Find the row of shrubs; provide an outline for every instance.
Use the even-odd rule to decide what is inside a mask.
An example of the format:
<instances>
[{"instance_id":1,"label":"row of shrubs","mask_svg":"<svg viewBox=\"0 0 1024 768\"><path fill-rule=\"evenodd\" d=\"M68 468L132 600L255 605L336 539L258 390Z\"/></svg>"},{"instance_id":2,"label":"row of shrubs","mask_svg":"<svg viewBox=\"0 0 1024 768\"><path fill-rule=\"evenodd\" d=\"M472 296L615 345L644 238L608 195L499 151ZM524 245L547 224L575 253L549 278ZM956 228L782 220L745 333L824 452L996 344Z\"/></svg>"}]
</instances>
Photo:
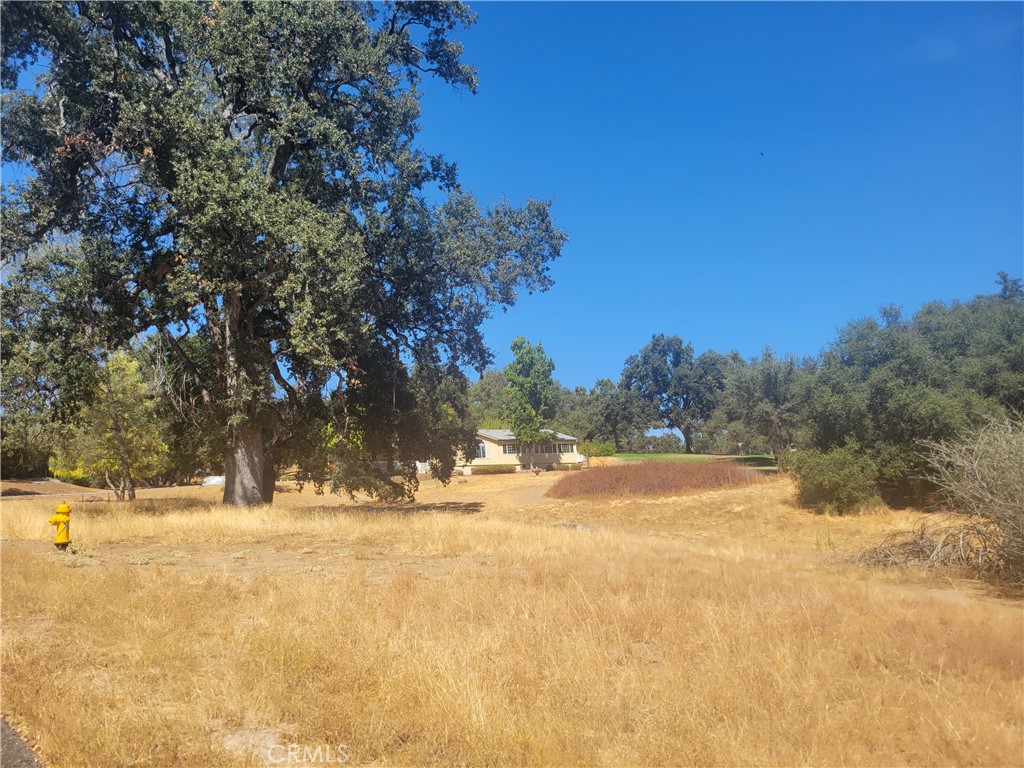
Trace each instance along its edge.
<instances>
[{"instance_id":1,"label":"row of shrubs","mask_svg":"<svg viewBox=\"0 0 1024 768\"><path fill-rule=\"evenodd\" d=\"M515 464L508 465L498 465L472 466L470 471L472 475L488 475L511 474L524 469L523 465ZM574 464L556 463L546 467L541 468L550 471L572 471L580 469L580 464Z\"/></svg>"},{"instance_id":2,"label":"row of shrubs","mask_svg":"<svg viewBox=\"0 0 1024 768\"><path fill-rule=\"evenodd\" d=\"M604 496L666 496L696 490L704 490L748 485L764 481L765 476L759 471L740 466L730 461L713 461L700 463L647 461L633 464L592 468L587 471L560 479L547 493L551 497L563 499Z\"/></svg>"}]
</instances>

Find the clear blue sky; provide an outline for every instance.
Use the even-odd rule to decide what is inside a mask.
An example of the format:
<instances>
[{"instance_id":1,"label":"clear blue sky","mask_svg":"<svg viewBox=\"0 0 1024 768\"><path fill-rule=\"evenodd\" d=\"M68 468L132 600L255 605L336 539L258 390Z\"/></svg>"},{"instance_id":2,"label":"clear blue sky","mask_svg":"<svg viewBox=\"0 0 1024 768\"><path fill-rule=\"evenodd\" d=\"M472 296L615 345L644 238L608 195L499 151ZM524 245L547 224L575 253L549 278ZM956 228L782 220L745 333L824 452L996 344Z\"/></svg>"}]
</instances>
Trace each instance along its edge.
<instances>
[{"instance_id":1,"label":"clear blue sky","mask_svg":"<svg viewBox=\"0 0 1024 768\"><path fill-rule=\"evenodd\" d=\"M543 343L564 386L588 386L600 377L618 378L624 361L656 333L679 334L696 348L755 355L767 344L782 354L814 355L848 322L894 302L909 315L928 300L964 300L993 291L1000 269L1019 277L1024 269L1024 53L1021 3L474 3L479 21L459 36L481 79L478 95L430 86L424 101L420 145L458 162L463 184L483 202L551 198L556 221L571 237L551 272L556 284L549 292L528 297L484 326L500 367L510 360L509 344L518 334Z\"/></svg>"}]
</instances>

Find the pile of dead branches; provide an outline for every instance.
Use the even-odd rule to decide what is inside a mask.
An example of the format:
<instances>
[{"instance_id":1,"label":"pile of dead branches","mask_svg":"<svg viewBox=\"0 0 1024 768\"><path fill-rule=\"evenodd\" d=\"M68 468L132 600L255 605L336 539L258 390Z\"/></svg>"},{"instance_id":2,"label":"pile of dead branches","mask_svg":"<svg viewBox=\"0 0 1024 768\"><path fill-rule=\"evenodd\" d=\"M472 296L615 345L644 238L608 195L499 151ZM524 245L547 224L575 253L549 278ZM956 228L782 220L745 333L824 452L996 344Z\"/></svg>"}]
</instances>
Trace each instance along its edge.
<instances>
[{"instance_id":1,"label":"pile of dead branches","mask_svg":"<svg viewBox=\"0 0 1024 768\"><path fill-rule=\"evenodd\" d=\"M980 521L966 520L960 515L934 515L918 523L913 530L893 533L876 545L863 549L853 558L855 562L876 567L925 567L961 568L977 574L996 575L1004 568L1000 554L1003 535L998 528Z\"/></svg>"},{"instance_id":2,"label":"pile of dead branches","mask_svg":"<svg viewBox=\"0 0 1024 768\"><path fill-rule=\"evenodd\" d=\"M930 480L942 494L954 514L929 516L911 531L892 534L879 544L864 550L854 558L858 562L879 566L961 566L980 576L994 577L1003 582L1024 585L1024 423L1018 415L991 419L980 428L947 443L924 443L923 447L931 465Z\"/></svg>"}]
</instances>

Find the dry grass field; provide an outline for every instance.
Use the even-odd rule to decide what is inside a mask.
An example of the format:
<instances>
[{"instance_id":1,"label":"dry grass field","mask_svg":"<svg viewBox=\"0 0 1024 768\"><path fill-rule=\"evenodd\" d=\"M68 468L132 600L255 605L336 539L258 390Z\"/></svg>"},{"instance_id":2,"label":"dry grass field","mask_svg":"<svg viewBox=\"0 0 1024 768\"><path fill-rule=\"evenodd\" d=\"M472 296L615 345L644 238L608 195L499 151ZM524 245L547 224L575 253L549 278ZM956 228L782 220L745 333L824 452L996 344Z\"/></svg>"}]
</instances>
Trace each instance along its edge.
<instances>
[{"instance_id":1,"label":"dry grass field","mask_svg":"<svg viewBox=\"0 0 1024 768\"><path fill-rule=\"evenodd\" d=\"M817 517L795 506L788 480L656 499L555 500L544 495L558 474L462 478L446 488L427 482L415 504L386 507L282 489L273 508L236 511L218 505L219 488L146 491L134 506L95 502L72 507L74 553L56 553L46 519L59 499L4 498L2 510L2 712L29 735L48 766L485 765L873 765L1021 766L1024 762L1024 608L971 582L909 571L883 572L849 564L841 556L914 524L919 515L906 511L837 518Z\"/></svg>"}]
</instances>

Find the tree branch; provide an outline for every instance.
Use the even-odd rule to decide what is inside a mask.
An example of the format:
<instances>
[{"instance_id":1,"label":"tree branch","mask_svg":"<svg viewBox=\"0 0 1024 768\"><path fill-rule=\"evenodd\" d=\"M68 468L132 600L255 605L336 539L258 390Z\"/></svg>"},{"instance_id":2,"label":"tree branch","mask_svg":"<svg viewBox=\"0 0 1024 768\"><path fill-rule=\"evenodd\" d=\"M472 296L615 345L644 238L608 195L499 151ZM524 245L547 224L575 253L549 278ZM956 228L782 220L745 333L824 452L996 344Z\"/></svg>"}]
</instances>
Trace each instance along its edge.
<instances>
[{"instance_id":1,"label":"tree branch","mask_svg":"<svg viewBox=\"0 0 1024 768\"><path fill-rule=\"evenodd\" d=\"M188 373L192 376L193 381L199 389L204 403L211 412L213 407L212 402L213 398L198 369L182 348L179 342L165 326L160 329L172 350Z\"/></svg>"}]
</instances>

